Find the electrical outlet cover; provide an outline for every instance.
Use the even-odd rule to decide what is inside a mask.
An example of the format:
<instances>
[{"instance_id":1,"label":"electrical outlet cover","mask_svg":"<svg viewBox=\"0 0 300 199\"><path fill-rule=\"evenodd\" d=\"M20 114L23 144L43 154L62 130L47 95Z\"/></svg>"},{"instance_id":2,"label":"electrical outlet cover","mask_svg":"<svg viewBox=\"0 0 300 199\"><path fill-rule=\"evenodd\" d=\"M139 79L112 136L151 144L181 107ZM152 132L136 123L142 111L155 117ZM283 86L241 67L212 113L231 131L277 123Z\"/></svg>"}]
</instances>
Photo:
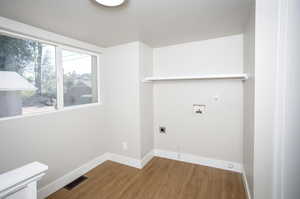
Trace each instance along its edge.
<instances>
[{"instance_id":1,"label":"electrical outlet cover","mask_svg":"<svg viewBox=\"0 0 300 199\"><path fill-rule=\"evenodd\" d=\"M206 105L196 104L194 104L193 107L193 112L196 114L204 114L206 109Z\"/></svg>"},{"instance_id":2,"label":"electrical outlet cover","mask_svg":"<svg viewBox=\"0 0 300 199\"><path fill-rule=\"evenodd\" d=\"M123 142L122 144L123 150L127 150L128 148L127 142Z\"/></svg>"}]
</instances>

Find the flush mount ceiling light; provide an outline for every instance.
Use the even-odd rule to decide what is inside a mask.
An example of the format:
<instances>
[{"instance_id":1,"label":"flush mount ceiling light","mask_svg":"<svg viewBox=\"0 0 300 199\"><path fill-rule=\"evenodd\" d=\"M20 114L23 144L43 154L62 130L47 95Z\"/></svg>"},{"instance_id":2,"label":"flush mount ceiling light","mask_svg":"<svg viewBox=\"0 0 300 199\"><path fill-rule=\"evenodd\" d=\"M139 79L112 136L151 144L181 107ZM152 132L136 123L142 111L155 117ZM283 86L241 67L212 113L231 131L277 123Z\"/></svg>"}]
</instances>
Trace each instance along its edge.
<instances>
[{"instance_id":1,"label":"flush mount ceiling light","mask_svg":"<svg viewBox=\"0 0 300 199\"><path fill-rule=\"evenodd\" d=\"M122 5L125 1L126 0L95 0L96 2L104 6L110 7L114 7Z\"/></svg>"}]
</instances>

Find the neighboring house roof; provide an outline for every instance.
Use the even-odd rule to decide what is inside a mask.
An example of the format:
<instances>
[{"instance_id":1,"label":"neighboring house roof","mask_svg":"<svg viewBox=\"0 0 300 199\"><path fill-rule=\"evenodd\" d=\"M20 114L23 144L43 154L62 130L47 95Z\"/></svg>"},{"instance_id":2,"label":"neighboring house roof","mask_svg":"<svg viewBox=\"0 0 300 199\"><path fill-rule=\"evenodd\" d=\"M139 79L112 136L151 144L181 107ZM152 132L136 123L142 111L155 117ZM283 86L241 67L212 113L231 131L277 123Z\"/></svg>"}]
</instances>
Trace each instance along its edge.
<instances>
[{"instance_id":1,"label":"neighboring house roof","mask_svg":"<svg viewBox=\"0 0 300 199\"><path fill-rule=\"evenodd\" d=\"M35 90L38 89L23 77L17 73L16 72L8 71L0 71L0 91L16 91Z\"/></svg>"},{"instance_id":2,"label":"neighboring house roof","mask_svg":"<svg viewBox=\"0 0 300 199\"><path fill-rule=\"evenodd\" d=\"M76 80L75 82L75 86L73 87L79 87L83 86L91 88L92 86L91 81L90 80L86 80L80 79L81 80Z\"/></svg>"}]
</instances>

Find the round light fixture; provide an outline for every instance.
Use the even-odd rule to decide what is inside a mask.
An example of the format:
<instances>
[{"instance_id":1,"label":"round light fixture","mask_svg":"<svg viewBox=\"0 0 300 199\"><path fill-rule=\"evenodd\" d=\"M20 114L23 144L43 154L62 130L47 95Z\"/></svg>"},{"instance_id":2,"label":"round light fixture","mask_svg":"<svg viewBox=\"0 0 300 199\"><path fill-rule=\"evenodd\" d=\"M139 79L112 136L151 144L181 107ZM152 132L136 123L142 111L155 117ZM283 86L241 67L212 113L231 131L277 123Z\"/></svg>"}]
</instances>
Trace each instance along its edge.
<instances>
[{"instance_id":1,"label":"round light fixture","mask_svg":"<svg viewBox=\"0 0 300 199\"><path fill-rule=\"evenodd\" d=\"M125 1L126 0L95 0L96 2L104 6L110 7L114 7L122 5Z\"/></svg>"}]
</instances>

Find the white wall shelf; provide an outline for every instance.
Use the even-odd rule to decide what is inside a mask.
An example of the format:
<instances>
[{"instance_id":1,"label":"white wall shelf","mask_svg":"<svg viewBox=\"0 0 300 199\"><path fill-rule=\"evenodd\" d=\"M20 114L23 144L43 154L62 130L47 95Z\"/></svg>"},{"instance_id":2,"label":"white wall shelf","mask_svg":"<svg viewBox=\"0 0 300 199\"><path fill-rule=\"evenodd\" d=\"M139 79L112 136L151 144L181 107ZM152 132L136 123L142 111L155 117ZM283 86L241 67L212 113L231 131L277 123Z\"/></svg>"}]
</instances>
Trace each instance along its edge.
<instances>
[{"instance_id":1,"label":"white wall shelf","mask_svg":"<svg viewBox=\"0 0 300 199\"><path fill-rule=\"evenodd\" d=\"M187 80L212 80L223 79L242 80L246 80L248 79L248 75L246 74L210 74L206 75L184 76L179 76L161 77L147 77L143 79L143 82L147 82L162 81L168 81Z\"/></svg>"}]
</instances>

